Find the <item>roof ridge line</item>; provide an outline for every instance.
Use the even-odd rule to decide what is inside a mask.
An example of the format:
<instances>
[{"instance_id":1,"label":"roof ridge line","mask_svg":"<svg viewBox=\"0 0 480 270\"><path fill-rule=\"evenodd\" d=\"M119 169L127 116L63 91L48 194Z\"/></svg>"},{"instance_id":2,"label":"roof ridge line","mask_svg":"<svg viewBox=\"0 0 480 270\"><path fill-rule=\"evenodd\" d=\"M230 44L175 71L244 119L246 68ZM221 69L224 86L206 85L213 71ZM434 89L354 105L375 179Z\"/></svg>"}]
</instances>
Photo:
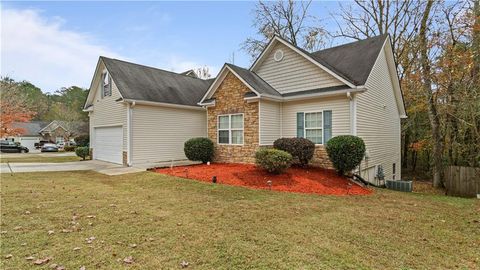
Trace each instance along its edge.
<instances>
[{"instance_id":1,"label":"roof ridge line","mask_svg":"<svg viewBox=\"0 0 480 270\"><path fill-rule=\"evenodd\" d=\"M106 57L104 56L100 56L100 58L105 58L110 60L119 61L125 63L148 68L157 70L177 75L182 76L193 79L205 81L204 79L196 78L183 74L178 73L171 71L166 70L159 68L136 63L123 60L119 59ZM191 69L192 71L194 70L192 69Z\"/></svg>"}]
</instances>

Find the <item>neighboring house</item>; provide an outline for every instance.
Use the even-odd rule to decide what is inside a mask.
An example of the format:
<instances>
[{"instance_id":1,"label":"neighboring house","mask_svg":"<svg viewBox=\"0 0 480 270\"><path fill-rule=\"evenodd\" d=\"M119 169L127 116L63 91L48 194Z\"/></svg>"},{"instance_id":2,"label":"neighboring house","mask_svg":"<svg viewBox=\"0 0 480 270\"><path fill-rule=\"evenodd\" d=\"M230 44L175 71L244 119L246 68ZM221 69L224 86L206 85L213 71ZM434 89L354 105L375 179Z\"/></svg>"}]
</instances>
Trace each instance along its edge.
<instances>
[{"instance_id":1,"label":"neighboring house","mask_svg":"<svg viewBox=\"0 0 480 270\"><path fill-rule=\"evenodd\" d=\"M72 140L74 136L88 134L88 124L79 122L68 122L55 120L51 122L40 121L22 122L16 122L12 124L14 128L22 129L20 130L24 131L16 136L10 136L4 139L17 142L31 150L35 149L35 143L39 143L41 140L54 142L55 143L63 143L66 141Z\"/></svg>"},{"instance_id":2,"label":"neighboring house","mask_svg":"<svg viewBox=\"0 0 480 270\"><path fill-rule=\"evenodd\" d=\"M20 129L22 132L16 136L10 136L2 139L13 141L19 143L23 146L28 148L30 151L35 149L35 143L41 142L39 141L44 139L43 138L39 131L49 124L49 122L37 121L32 121L30 122L16 122L12 123L12 127L16 129Z\"/></svg>"},{"instance_id":3,"label":"neighboring house","mask_svg":"<svg viewBox=\"0 0 480 270\"><path fill-rule=\"evenodd\" d=\"M338 135L351 134L363 138L367 147L367 154L360 167L361 174L372 182L378 166L382 165L387 179L400 179L400 119L406 115L389 37L383 35L311 53L307 52L278 37L273 38L259 57L248 70L226 63L215 79L205 80L108 58L100 57L84 110L90 112L90 136L94 158L130 165L141 163L184 159L183 142L192 137L207 136L215 142L215 161L254 163L254 154L258 147L271 146L278 137L306 137L317 144L313 164L331 168L324 146L329 139Z\"/></svg>"}]
</instances>

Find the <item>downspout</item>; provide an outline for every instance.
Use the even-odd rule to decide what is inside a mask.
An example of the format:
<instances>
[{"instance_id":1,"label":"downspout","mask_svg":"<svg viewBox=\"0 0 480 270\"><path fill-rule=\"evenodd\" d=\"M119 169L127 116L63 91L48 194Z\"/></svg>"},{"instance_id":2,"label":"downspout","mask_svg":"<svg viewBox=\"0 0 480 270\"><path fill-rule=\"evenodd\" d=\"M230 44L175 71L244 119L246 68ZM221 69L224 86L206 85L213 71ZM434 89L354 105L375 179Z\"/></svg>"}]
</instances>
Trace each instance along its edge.
<instances>
[{"instance_id":1,"label":"downspout","mask_svg":"<svg viewBox=\"0 0 480 270\"><path fill-rule=\"evenodd\" d=\"M132 166L132 157L133 145L132 147L133 139L132 123L133 113L133 109L135 106L135 101L134 101L130 103L127 103L127 164L128 166Z\"/></svg>"}]
</instances>

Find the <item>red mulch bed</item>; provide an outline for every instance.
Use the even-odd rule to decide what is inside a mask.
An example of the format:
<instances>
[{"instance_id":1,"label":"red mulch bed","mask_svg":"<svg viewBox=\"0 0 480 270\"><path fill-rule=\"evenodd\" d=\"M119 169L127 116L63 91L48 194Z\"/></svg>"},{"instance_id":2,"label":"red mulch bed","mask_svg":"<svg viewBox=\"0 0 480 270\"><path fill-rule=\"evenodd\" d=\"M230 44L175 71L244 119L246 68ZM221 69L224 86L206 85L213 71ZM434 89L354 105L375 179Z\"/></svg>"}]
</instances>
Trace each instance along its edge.
<instances>
[{"instance_id":1,"label":"red mulch bed","mask_svg":"<svg viewBox=\"0 0 480 270\"><path fill-rule=\"evenodd\" d=\"M212 182L212 177L217 175L217 183L238 186L248 187L256 189L270 189L267 183L268 179L272 181L272 190L281 191L305 193L310 193L326 195L367 195L373 192L371 189L364 188L348 180L347 178L337 175L335 171L318 168L299 168L293 167L288 169L286 173L278 175L272 175L252 164L230 164L216 163L209 165L204 164L188 166L181 166L177 167L156 169L156 172L179 177L193 179L205 182Z\"/></svg>"}]
</instances>

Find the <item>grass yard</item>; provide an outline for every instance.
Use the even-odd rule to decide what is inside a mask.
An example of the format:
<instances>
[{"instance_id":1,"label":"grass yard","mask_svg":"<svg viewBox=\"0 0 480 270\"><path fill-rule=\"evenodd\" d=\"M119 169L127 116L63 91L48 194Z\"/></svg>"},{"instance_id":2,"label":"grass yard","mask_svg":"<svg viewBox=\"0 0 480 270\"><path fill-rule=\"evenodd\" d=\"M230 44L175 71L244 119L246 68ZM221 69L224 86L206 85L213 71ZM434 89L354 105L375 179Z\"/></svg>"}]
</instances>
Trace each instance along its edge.
<instances>
[{"instance_id":1,"label":"grass yard","mask_svg":"<svg viewBox=\"0 0 480 270\"><path fill-rule=\"evenodd\" d=\"M408 194L378 189L371 196L323 196L270 191L198 182L150 172L117 176L108 176L92 172L57 172L53 173L20 173L13 176L1 174L1 269L48 269L52 263L78 270L82 265L89 269L180 269L182 260L189 263L188 269L441 269L480 269L480 200L456 198L434 195ZM33 261L49 257L53 259L40 266L35 266ZM123 260L130 255L134 262L127 265ZM34 260L25 260L32 255Z\"/></svg>"},{"instance_id":2,"label":"grass yard","mask_svg":"<svg viewBox=\"0 0 480 270\"><path fill-rule=\"evenodd\" d=\"M2 163L10 162L11 163L34 163L38 162L41 163L45 162L52 163L56 163L69 162L82 160L82 158L75 156L41 156L37 154L38 155L30 155L23 157L8 157L7 155L3 156L1 156L0 161Z\"/></svg>"}]
</instances>

